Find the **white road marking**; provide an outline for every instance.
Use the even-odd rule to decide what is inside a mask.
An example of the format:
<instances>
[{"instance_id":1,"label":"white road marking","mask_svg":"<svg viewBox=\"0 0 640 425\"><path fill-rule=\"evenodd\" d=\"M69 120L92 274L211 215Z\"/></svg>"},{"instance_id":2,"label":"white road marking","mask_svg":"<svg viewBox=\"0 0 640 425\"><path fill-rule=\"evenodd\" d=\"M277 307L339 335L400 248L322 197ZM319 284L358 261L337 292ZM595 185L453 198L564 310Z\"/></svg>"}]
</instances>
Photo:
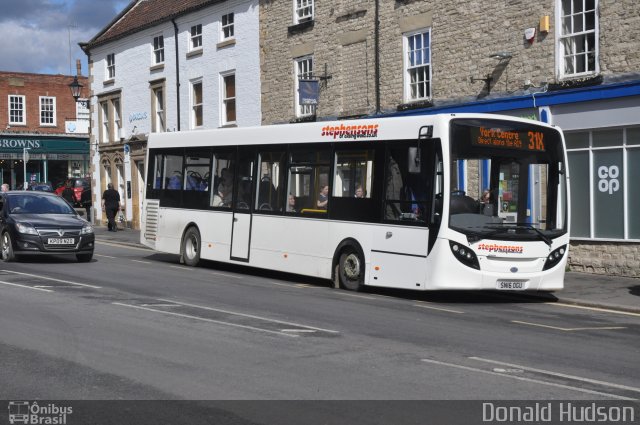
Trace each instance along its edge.
<instances>
[{"instance_id":1,"label":"white road marking","mask_svg":"<svg viewBox=\"0 0 640 425\"><path fill-rule=\"evenodd\" d=\"M298 335L285 333L279 331L275 331L243 325L227 322L210 319L196 316L172 312L154 309L140 306L121 303L114 302L113 304L115 305L137 309L159 313L174 316L191 319L212 323L228 326L235 327L273 334L282 335L290 337L298 337Z\"/></svg>"},{"instance_id":2,"label":"white road marking","mask_svg":"<svg viewBox=\"0 0 640 425\"><path fill-rule=\"evenodd\" d=\"M640 393L640 388L633 387L602 381L555 372L539 369L518 365L483 358L477 357L469 357L469 359L498 365L511 367L544 374L590 383L634 392Z\"/></svg>"},{"instance_id":3,"label":"white road marking","mask_svg":"<svg viewBox=\"0 0 640 425\"><path fill-rule=\"evenodd\" d=\"M341 296L343 296L357 298L370 300L374 300L377 298L367 296L359 295L352 294L344 292L337 292L335 293Z\"/></svg>"},{"instance_id":4,"label":"white road marking","mask_svg":"<svg viewBox=\"0 0 640 425\"><path fill-rule=\"evenodd\" d=\"M235 279L243 279L244 277L245 276L240 276L227 274L223 273L215 272L211 272L212 275L227 277Z\"/></svg>"},{"instance_id":5,"label":"white road marking","mask_svg":"<svg viewBox=\"0 0 640 425\"><path fill-rule=\"evenodd\" d=\"M605 308L593 307L583 306L564 303L548 302L543 304L558 306L556 307L565 307L595 311L609 313L639 317L640 317L640 313L629 312L625 311L609 309Z\"/></svg>"},{"instance_id":6,"label":"white road marking","mask_svg":"<svg viewBox=\"0 0 640 425\"><path fill-rule=\"evenodd\" d=\"M47 289L30 286L17 284L3 281L0 281L0 285L1 284L12 286L25 288L39 291L46 292L55 292Z\"/></svg>"},{"instance_id":7,"label":"white road marking","mask_svg":"<svg viewBox=\"0 0 640 425\"><path fill-rule=\"evenodd\" d=\"M308 329L281 329L281 332L301 333L313 333L317 332L316 330Z\"/></svg>"},{"instance_id":8,"label":"white road marking","mask_svg":"<svg viewBox=\"0 0 640 425\"><path fill-rule=\"evenodd\" d=\"M100 257L114 259L119 258L117 257L107 255L99 254L93 254L97 257Z\"/></svg>"},{"instance_id":9,"label":"white road marking","mask_svg":"<svg viewBox=\"0 0 640 425\"><path fill-rule=\"evenodd\" d=\"M146 261L136 260L132 260L130 261L144 264L153 264L152 262Z\"/></svg>"},{"instance_id":10,"label":"white road marking","mask_svg":"<svg viewBox=\"0 0 640 425\"><path fill-rule=\"evenodd\" d=\"M150 304L140 304L140 306L145 307L179 307L179 305L177 304L168 304L156 303L152 303Z\"/></svg>"},{"instance_id":11,"label":"white road marking","mask_svg":"<svg viewBox=\"0 0 640 425\"><path fill-rule=\"evenodd\" d=\"M424 362L470 371L496 376L513 379L521 381L533 383L576 391L584 393L603 396L623 400L635 400L635 399L612 394L589 390L571 386L535 379L528 378L500 373L472 367L429 359L420 359Z\"/></svg>"},{"instance_id":12,"label":"white road marking","mask_svg":"<svg viewBox=\"0 0 640 425\"><path fill-rule=\"evenodd\" d=\"M196 308L223 313L227 314L255 319L273 323L282 324L292 326L298 328L311 329L313 330L331 333L339 333L339 331L330 330L321 328L315 327L289 322L252 315L208 307L175 301L176 300L159 299L159 301L178 304L184 306Z\"/></svg>"},{"instance_id":13,"label":"white road marking","mask_svg":"<svg viewBox=\"0 0 640 425\"><path fill-rule=\"evenodd\" d=\"M180 269L181 270L193 272L195 269L193 268L181 266L177 266L171 265L170 268Z\"/></svg>"},{"instance_id":14,"label":"white road marking","mask_svg":"<svg viewBox=\"0 0 640 425\"><path fill-rule=\"evenodd\" d=\"M539 324L528 322L512 320L511 322L514 323L526 325L551 329L570 332L574 331L595 330L615 330L626 329L626 327L617 326L609 327L594 327L572 328L566 328L553 326L549 325Z\"/></svg>"},{"instance_id":15,"label":"white road marking","mask_svg":"<svg viewBox=\"0 0 640 425\"><path fill-rule=\"evenodd\" d=\"M456 310L448 309L440 307L436 307L427 305L419 304L414 304L415 307L417 307L435 310L453 313L459 314L463 314L466 312Z\"/></svg>"},{"instance_id":16,"label":"white road marking","mask_svg":"<svg viewBox=\"0 0 640 425\"><path fill-rule=\"evenodd\" d=\"M8 270L0 270L2 272L12 273L14 274L33 277L45 280L53 281L63 283L65 283L76 286L81 286L96 289L101 289L101 287L93 285L85 284L66 280L53 278L45 276L37 275L33 274L14 271Z\"/></svg>"},{"instance_id":17,"label":"white road marking","mask_svg":"<svg viewBox=\"0 0 640 425\"><path fill-rule=\"evenodd\" d=\"M102 240L96 239L95 243L103 245L105 245L128 249L133 250L146 251L144 252L150 253L154 251L148 248L134 247L129 245L116 243L109 242Z\"/></svg>"}]
</instances>

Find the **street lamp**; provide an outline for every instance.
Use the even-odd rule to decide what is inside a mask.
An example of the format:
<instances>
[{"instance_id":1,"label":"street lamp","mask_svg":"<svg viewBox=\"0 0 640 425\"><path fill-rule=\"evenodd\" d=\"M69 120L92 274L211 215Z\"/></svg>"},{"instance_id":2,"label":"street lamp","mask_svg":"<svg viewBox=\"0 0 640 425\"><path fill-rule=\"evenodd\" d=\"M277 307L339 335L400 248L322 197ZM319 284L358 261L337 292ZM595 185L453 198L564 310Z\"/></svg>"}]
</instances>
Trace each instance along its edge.
<instances>
[{"instance_id":1,"label":"street lamp","mask_svg":"<svg viewBox=\"0 0 640 425\"><path fill-rule=\"evenodd\" d=\"M83 85L78 82L78 80L77 76L74 76L74 80L69 85L72 95L76 103L81 94L81 91L83 87Z\"/></svg>"},{"instance_id":2,"label":"street lamp","mask_svg":"<svg viewBox=\"0 0 640 425\"><path fill-rule=\"evenodd\" d=\"M28 151L32 148L26 147L24 148L23 149L23 165L24 185L24 190L28 190L27 170L27 163L29 159L29 156Z\"/></svg>"}]
</instances>

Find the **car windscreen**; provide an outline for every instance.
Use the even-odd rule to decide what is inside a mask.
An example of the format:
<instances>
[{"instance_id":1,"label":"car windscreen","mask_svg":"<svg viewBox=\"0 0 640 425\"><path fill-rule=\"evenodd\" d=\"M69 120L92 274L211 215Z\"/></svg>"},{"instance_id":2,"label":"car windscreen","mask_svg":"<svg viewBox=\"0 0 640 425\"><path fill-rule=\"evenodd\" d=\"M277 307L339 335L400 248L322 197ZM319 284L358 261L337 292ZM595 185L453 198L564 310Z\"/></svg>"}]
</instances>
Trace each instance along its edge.
<instances>
[{"instance_id":1,"label":"car windscreen","mask_svg":"<svg viewBox=\"0 0 640 425\"><path fill-rule=\"evenodd\" d=\"M7 197L9 214L75 214L75 212L71 206L63 199L55 196L43 196L35 194L26 194L22 195L15 195Z\"/></svg>"}]
</instances>

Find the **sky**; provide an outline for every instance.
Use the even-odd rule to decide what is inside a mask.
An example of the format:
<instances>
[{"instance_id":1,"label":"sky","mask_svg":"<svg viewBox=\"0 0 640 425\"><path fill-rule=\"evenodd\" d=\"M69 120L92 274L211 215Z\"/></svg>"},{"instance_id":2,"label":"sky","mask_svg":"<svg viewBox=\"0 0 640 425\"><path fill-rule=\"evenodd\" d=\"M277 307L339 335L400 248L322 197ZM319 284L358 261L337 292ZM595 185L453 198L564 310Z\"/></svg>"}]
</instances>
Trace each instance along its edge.
<instances>
[{"instance_id":1,"label":"sky","mask_svg":"<svg viewBox=\"0 0 640 425\"><path fill-rule=\"evenodd\" d=\"M76 59L82 59L82 75L88 76L87 57L78 46L78 42L88 42L129 4L129 0L0 0L0 71L9 71L33 73L75 75L76 71Z\"/></svg>"}]
</instances>

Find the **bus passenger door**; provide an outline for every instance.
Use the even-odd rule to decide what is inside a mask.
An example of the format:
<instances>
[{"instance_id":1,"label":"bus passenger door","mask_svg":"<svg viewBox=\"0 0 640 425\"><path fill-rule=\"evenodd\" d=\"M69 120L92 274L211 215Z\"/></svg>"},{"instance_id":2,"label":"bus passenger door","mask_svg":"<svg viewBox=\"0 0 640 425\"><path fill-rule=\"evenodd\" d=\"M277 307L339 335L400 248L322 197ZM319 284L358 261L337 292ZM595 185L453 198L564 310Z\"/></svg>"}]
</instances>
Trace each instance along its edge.
<instances>
[{"instance_id":1,"label":"bus passenger door","mask_svg":"<svg viewBox=\"0 0 640 425\"><path fill-rule=\"evenodd\" d=\"M231 248L230 259L238 261L249 261L249 253L252 218L250 207L252 203L255 155L253 149L246 149L240 148L235 176L234 194L233 201L233 218Z\"/></svg>"}]
</instances>

